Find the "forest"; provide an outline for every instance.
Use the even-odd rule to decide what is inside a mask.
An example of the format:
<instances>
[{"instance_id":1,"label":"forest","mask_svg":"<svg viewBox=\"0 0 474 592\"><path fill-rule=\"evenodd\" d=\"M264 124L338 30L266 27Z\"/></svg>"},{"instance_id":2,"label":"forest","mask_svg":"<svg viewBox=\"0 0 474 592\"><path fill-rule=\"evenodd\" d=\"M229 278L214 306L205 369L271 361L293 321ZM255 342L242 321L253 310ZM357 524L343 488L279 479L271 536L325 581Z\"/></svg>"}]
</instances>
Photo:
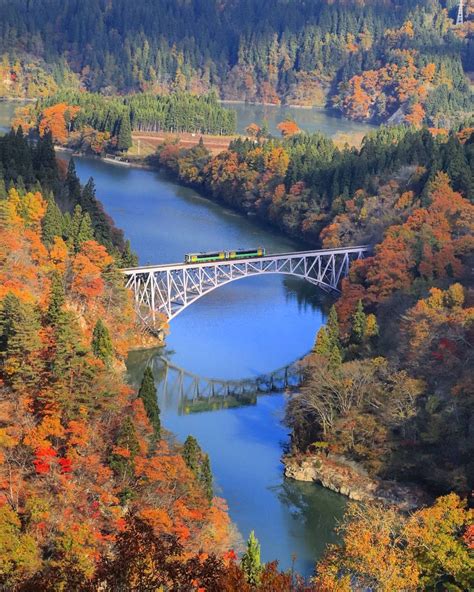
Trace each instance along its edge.
<instances>
[{"instance_id":1,"label":"forest","mask_svg":"<svg viewBox=\"0 0 474 592\"><path fill-rule=\"evenodd\" d=\"M219 105L216 95L212 93L200 97L184 92L168 95L137 94L124 97L106 97L100 94L74 90L62 90L49 97L40 99L33 105L27 105L19 108L12 123L14 128L21 126L23 132L41 136L50 132L55 143L98 154L117 151L126 152L132 145L132 131L149 132L168 132L177 134L184 132L221 135L235 133L236 123L236 113Z\"/></svg>"},{"instance_id":2,"label":"forest","mask_svg":"<svg viewBox=\"0 0 474 592\"><path fill-rule=\"evenodd\" d=\"M409 515L375 505L352 504L340 529L340 544L331 546L308 582L290 570L281 573L276 562L262 563L259 542L252 532L239 558L234 550L237 541L223 500L214 496L211 461L192 435L178 445L161 423L153 373L147 368L136 392L125 382L124 359L130 348L143 344L144 334L136 329L132 300L117 269L135 258L133 253L96 198L92 179L81 187L72 159L67 167L55 158L50 132L32 143L18 130L0 138L0 526L0 588L11 592L153 590L176 592L343 592L370 587L385 592L472 588L473 580L473 513L462 498L452 492ZM447 173L436 174L424 198L406 193L397 200L403 221L390 227L369 269L365 259L350 274L337 309L318 336L306 387L289 408L288 422L293 422L294 446L304 450L306 436L326 437L329 448L357 457L377 472L372 446L378 442L386 459L395 442L387 437L390 429L401 435L397 441L413 461L414 445L429 464L434 452L442 459L441 467L460 493L466 490L466 463L473 462L463 424L472 408L467 382L473 322L464 287L464 256L473 236L466 236L466 225L472 222L472 205L451 187ZM407 370L388 371L394 359L381 359L378 339L389 331L382 310L393 295L403 309L409 301L403 362ZM298 421L298 409L327 386L324 381L313 382L329 366L333 367L334 395L333 425L324 423L313 405L310 425ZM391 282L383 274L402 247L406 250ZM453 471L454 452L436 438L448 436L461 451L461 460ZM351 422L353 439L341 440L335 424ZM413 435L424 418L432 434L418 442ZM423 385L437 380L443 385L427 397ZM417 375L422 358L429 360L423 377ZM282 175L281 159L271 158L278 171ZM423 234L414 234L416 225L423 225ZM338 231L333 227L330 240L336 240ZM343 393L353 379L357 386ZM425 247L420 246L418 236L426 238ZM362 396L367 387L373 399Z\"/></svg>"},{"instance_id":3,"label":"forest","mask_svg":"<svg viewBox=\"0 0 474 592\"><path fill-rule=\"evenodd\" d=\"M83 89L108 95L135 93L159 95L187 91L198 96L214 90L223 99L329 107L349 118L380 122L392 119L449 128L473 110L473 101L467 74L474 70L474 46L470 2L466 3L466 23L455 27L457 4L456 0L370 0L353 3L344 1L263 0L174 2L170 0L138 0L132 5L124 0L95 0L62 2L58 0L2 0L0 30L0 96L40 98L53 94L59 89ZM150 111L150 98L140 104L140 110ZM146 116L139 125L148 125Z\"/></svg>"}]
</instances>

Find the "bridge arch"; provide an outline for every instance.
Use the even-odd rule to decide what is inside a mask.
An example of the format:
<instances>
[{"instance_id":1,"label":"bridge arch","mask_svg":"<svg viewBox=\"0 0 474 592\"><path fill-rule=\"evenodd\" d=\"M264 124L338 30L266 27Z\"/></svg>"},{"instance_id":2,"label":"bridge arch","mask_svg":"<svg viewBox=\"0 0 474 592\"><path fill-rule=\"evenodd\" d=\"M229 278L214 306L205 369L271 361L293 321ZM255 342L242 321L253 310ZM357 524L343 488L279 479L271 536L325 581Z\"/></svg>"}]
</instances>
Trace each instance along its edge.
<instances>
[{"instance_id":1,"label":"bridge arch","mask_svg":"<svg viewBox=\"0 0 474 592\"><path fill-rule=\"evenodd\" d=\"M162 314L170 321L203 296L225 285L243 278L266 274L281 274L301 278L327 291L337 291L342 277L348 274L351 260L363 258L368 249L367 245L349 248L299 252L279 254L256 258L240 260L226 260L215 262L195 264L181 264L150 266L122 270L126 277L126 284L134 293L137 315L148 325L154 326Z\"/></svg>"}]
</instances>

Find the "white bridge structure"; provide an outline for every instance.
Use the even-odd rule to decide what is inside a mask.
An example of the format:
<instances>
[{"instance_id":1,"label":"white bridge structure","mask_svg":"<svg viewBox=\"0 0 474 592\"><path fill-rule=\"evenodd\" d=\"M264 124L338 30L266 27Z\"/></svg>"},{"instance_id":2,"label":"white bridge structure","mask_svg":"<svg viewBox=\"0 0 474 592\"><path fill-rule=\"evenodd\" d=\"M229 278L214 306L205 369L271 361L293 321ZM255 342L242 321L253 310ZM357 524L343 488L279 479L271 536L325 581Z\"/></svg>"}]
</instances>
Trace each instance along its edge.
<instances>
[{"instance_id":1,"label":"white bridge structure","mask_svg":"<svg viewBox=\"0 0 474 592\"><path fill-rule=\"evenodd\" d=\"M165 317L170 321L201 297L226 284L247 277L265 274L284 274L302 278L326 291L338 291L341 278L347 275L351 261L363 258L370 248L365 246L273 254L245 259L227 259L218 261L201 263L180 263L138 267L121 270L126 277L126 286L133 291L137 313L140 319L152 329L155 325L156 321Z\"/></svg>"}]
</instances>

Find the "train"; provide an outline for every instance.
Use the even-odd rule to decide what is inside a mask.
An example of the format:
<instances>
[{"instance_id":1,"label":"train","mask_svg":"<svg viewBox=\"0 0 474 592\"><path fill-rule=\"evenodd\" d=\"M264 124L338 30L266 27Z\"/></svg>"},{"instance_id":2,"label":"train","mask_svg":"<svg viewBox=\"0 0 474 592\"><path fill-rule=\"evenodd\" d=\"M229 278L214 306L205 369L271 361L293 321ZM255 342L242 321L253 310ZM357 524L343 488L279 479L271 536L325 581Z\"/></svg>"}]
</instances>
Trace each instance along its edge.
<instances>
[{"instance_id":1,"label":"train","mask_svg":"<svg viewBox=\"0 0 474 592\"><path fill-rule=\"evenodd\" d=\"M262 247L251 249L247 249L225 250L213 252L197 253L189 253L185 255L184 263L188 264L193 263L202 263L222 261L228 260L245 259L258 257L262 257L266 255L266 250Z\"/></svg>"}]
</instances>

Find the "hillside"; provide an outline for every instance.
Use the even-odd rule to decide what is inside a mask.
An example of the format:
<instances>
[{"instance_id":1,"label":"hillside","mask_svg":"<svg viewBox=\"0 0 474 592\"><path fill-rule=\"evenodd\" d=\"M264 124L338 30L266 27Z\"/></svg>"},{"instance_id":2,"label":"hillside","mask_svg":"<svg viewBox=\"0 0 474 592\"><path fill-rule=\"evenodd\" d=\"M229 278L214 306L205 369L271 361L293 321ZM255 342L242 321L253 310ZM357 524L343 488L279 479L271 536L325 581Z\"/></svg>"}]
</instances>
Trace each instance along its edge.
<instances>
[{"instance_id":1,"label":"hillside","mask_svg":"<svg viewBox=\"0 0 474 592\"><path fill-rule=\"evenodd\" d=\"M109 2L98 0L60 2L56 0L3 0L0 4L2 19L0 26L0 96L48 96L59 88L83 88L108 94L136 92L166 93L186 90L199 95L215 89L222 98L273 103L330 106L349 118L384 122L393 115L416 124L424 120L438 127L448 127L459 117L472 112L472 97L465 73L474 70L474 57L471 22L455 28L456 5L455 1L409 0L374 0L366 2L280 0L200 1L186 2L137 0L132 5L124 0Z\"/></svg>"}]
</instances>

